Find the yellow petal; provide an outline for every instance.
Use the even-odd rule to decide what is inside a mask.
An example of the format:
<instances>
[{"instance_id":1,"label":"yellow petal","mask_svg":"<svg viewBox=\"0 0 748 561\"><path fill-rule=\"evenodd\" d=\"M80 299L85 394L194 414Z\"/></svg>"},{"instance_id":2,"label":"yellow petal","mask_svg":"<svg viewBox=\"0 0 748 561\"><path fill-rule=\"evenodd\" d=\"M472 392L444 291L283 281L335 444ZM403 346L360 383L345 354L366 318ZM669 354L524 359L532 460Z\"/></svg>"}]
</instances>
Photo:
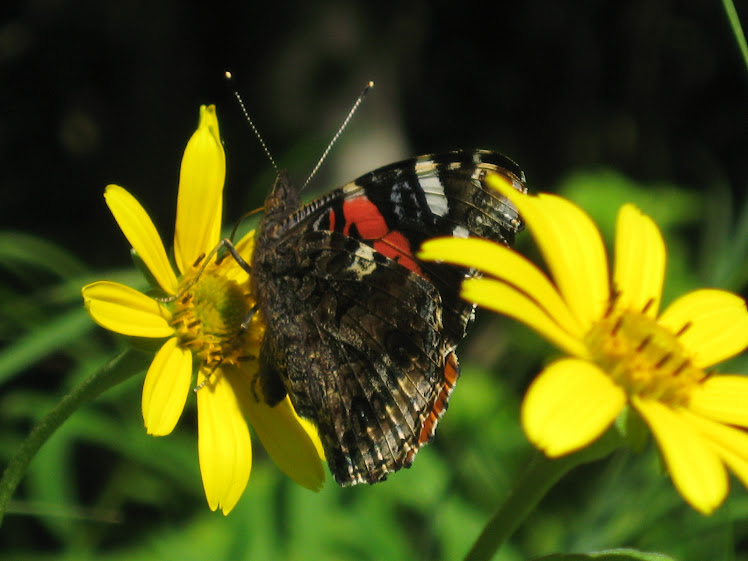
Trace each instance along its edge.
<instances>
[{"instance_id":1,"label":"yellow petal","mask_svg":"<svg viewBox=\"0 0 748 561\"><path fill-rule=\"evenodd\" d=\"M728 480L726 470L718 455L701 434L700 430L690 420L688 416L674 410L655 400L645 400L633 395L632 403L648 425L657 442L674 485L683 498L694 508L704 514L710 514L724 499L728 490Z\"/></svg>"},{"instance_id":2,"label":"yellow petal","mask_svg":"<svg viewBox=\"0 0 748 561\"><path fill-rule=\"evenodd\" d=\"M251 424L269 455L285 474L301 486L317 491L323 486L325 474L320 457L324 455L316 430L310 423L303 423L296 414L288 397L288 396L274 407L270 407L263 402L252 399L248 404L246 411Z\"/></svg>"},{"instance_id":3,"label":"yellow petal","mask_svg":"<svg viewBox=\"0 0 748 561\"><path fill-rule=\"evenodd\" d=\"M707 378L692 391L689 403L689 409L697 414L719 422L748 427L748 377L736 375L714 375Z\"/></svg>"},{"instance_id":4,"label":"yellow petal","mask_svg":"<svg viewBox=\"0 0 748 561\"><path fill-rule=\"evenodd\" d=\"M240 386L236 386L235 390L245 414L267 452L276 464L292 479L298 484L315 491L319 490L324 483L325 473L321 461L324 457L324 452L315 427L309 422L298 417L288 396L271 408L263 399L261 386L256 379L256 368L251 371L251 365L244 368L240 379L246 381ZM251 388L249 381L254 379L255 383Z\"/></svg>"},{"instance_id":5,"label":"yellow petal","mask_svg":"<svg viewBox=\"0 0 748 561\"><path fill-rule=\"evenodd\" d=\"M653 220L631 204L625 204L619 211L616 229L614 286L618 293L616 297L616 306L620 309L639 311L646 309L646 314L652 318L656 317L659 309L665 275L666 251L661 232Z\"/></svg>"},{"instance_id":6,"label":"yellow petal","mask_svg":"<svg viewBox=\"0 0 748 561\"><path fill-rule=\"evenodd\" d=\"M174 294L177 289L177 280L168 258L162 242L154 225L150 218L139 202L122 187L115 185L108 185L105 192L105 200L119 226L127 239L147 267L162 289L169 294Z\"/></svg>"},{"instance_id":7,"label":"yellow petal","mask_svg":"<svg viewBox=\"0 0 748 561\"><path fill-rule=\"evenodd\" d=\"M136 290L121 284L105 281L99 281L86 286L81 290L86 309L94 321L103 327L117 333L130 336L155 338L166 337L174 335L174 328L170 325L171 317L170 311L158 302Z\"/></svg>"},{"instance_id":8,"label":"yellow petal","mask_svg":"<svg viewBox=\"0 0 748 561\"><path fill-rule=\"evenodd\" d=\"M208 382L197 391L198 413L198 443L200 468L206 497L211 511L221 508L224 515L228 514L237 503L248 483L252 462L251 442L248 427L234 389L248 382L237 375L237 370L229 368L222 368L212 373ZM202 372L198 375L198 384L202 384L206 375Z\"/></svg>"},{"instance_id":9,"label":"yellow petal","mask_svg":"<svg viewBox=\"0 0 748 561\"><path fill-rule=\"evenodd\" d=\"M147 373L143 388L142 403L142 410L145 426L148 433L155 436L161 436L171 433L182 413L191 384L192 374L192 355L190 351L179 346L177 337L173 337L167 341L157 353Z\"/></svg>"},{"instance_id":10,"label":"yellow petal","mask_svg":"<svg viewBox=\"0 0 748 561\"><path fill-rule=\"evenodd\" d=\"M698 368L706 368L742 352L748 345L748 311L745 300L729 292L713 289L701 289L686 294L675 301L664 310L658 321L662 325L671 329L675 333L681 333L678 340L691 352L693 364Z\"/></svg>"},{"instance_id":11,"label":"yellow petal","mask_svg":"<svg viewBox=\"0 0 748 561\"><path fill-rule=\"evenodd\" d=\"M549 457L557 457L577 450L590 444L607 430L626 404L626 394L602 371L590 362L568 358L556 361L547 367L531 384L522 403L521 413L522 425L529 440Z\"/></svg>"},{"instance_id":12,"label":"yellow petal","mask_svg":"<svg viewBox=\"0 0 748 561\"><path fill-rule=\"evenodd\" d=\"M493 175L487 181L515 205L539 248L557 286L568 306L575 314L585 331L604 314L609 304L609 276L606 252L599 230L586 213L569 201L551 194L527 195L516 190L505 180Z\"/></svg>"},{"instance_id":13,"label":"yellow petal","mask_svg":"<svg viewBox=\"0 0 748 561\"><path fill-rule=\"evenodd\" d=\"M181 168L174 244L176 264L182 273L189 271L198 258L210 252L219 243L222 211L222 197L225 175L225 156L220 137L218 121L214 105L200 107L200 119L198 127L188 143L183 156Z\"/></svg>"},{"instance_id":14,"label":"yellow petal","mask_svg":"<svg viewBox=\"0 0 748 561\"><path fill-rule=\"evenodd\" d=\"M716 451L728 467L738 478L745 487L748 488L748 459L745 453L745 448L741 449L733 446L729 448L717 447ZM736 434L737 430L731 427L723 426L721 427ZM713 442L709 441L710 445L714 446Z\"/></svg>"},{"instance_id":15,"label":"yellow petal","mask_svg":"<svg viewBox=\"0 0 748 561\"><path fill-rule=\"evenodd\" d=\"M687 417L689 422L697 426L707 442L741 481L748 488L748 435L745 431L694 415L684 410L682 414Z\"/></svg>"},{"instance_id":16,"label":"yellow petal","mask_svg":"<svg viewBox=\"0 0 748 561\"><path fill-rule=\"evenodd\" d=\"M482 307L511 317L533 329L559 348L574 356L587 359L589 354L579 335L570 333L567 325L559 325L556 318L551 316L547 310L537 301L515 287L502 282L486 278L480 279L469 279L463 282L461 296L466 300L473 302Z\"/></svg>"},{"instance_id":17,"label":"yellow petal","mask_svg":"<svg viewBox=\"0 0 748 561\"><path fill-rule=\"evenodd\" d=\"M462 239L450 237L428 240L422 245L417 257L426 260L436 260L475 269L502 280L522 292L568 333L580 340L584 335L581 325L571 313L554 286L542 271L526 258L498 243L476 238Z\"/></svg>"},{"instance_id":18,"label":"yellow petal","mask_svg":"<svg viewBox=\"0 0 748 561\"><path fill-rule=\"evenodd\" d=\"M230 255L224 258L227 268L224 274L227 279L234 280L238 284L242 285L249 282L249 273ZM255 229L245 235L239 242L234 245L237 252L244 260L247 264L251 263L254 247L254 239Z\"/></svg>"}]
</instances>

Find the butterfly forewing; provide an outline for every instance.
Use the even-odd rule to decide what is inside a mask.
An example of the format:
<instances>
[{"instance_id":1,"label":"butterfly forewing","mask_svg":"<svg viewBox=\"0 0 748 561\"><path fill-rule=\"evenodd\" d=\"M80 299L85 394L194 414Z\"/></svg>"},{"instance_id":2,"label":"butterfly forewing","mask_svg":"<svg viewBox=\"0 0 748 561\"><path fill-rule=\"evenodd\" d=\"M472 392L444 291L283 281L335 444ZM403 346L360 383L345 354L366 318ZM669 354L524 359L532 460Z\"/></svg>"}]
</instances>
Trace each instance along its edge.
<instances>
[{"instance_id":1,"label":"butterfly forewing","mask_svg":"<svg viewBox=\"0 0 748 561\"><path fill-rule=\"evenodd\" d=\"M524 190L524 174L514 162L499 153L481 150L451 152L438 155L428 155L388 165L371 172L311 203L288 218L287 226L338 231L362 240L428 278L437 288L442 297L444 309L444 332L453 349L463 337L472 317L473 307L457 297L461 281L475 273L463 269L419 261L413 255L422 242L433 237L452 235L458 237L476 236L511 245L521 226L516 208L483 181L487 172L500 173L513 182L518 189Z\"/></svg>"}]
</instances>

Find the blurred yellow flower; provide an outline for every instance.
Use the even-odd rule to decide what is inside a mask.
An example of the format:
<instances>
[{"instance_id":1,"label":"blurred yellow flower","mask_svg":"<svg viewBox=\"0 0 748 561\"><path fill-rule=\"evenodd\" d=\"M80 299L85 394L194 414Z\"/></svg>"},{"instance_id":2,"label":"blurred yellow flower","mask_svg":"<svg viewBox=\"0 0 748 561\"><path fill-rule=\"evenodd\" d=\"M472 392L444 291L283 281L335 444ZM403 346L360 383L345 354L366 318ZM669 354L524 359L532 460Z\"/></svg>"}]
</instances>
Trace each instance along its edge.
<instances>
[{"instance_id":1,"label":"blurred yellow flower","mask_svg":"<svg viewBox=\"0 0 748 561\"><path fill-rule=\"evenodd\" d=\"M689 504L702 513L711 513L724 499L728 490L728 468L748 487L748 420L748 376L707 374L706 369L744 350L748 344L748 312L744 299L722 290L702 289L685 294L659 313L667 252L661 233L653 220L628 203L619 210L616 231L614 272L611 280L605 246L596 225L581 209L565 199L549 194L525 195L495 175L489 182L516 205L542 254L553 280L522 256L503 246L479 239L438 239L424 243L419 257L428 260L438 260L483 270L485 278L464 281L462 291L463 298L525 323L570 356L556 360L546 367L530 386L522 404L521 421L529 440L549 457L558 457L585 447L604 433L628 403L643 418L656 440L675 487Z\"/></svg>"},{"instance_id":2,"label":"blurred yellow flower","mask_svg":"<svg viewBox=\"0 0 748 561\"><path fill-rule=\"evenodd\" d=\"M179 420L192 384L193 362L197 362L198 449L201 472L207 500L212 511L220 507L225 515L235 506L247 484L251 468L251 444L246 418L253 426L270 456L289 477L306 487L317 491L324 481L321 444L313 427L297 416L288 398L271 408L264 402L259 376L259 352L265 329L260 312L252 313L255 303L250 290L249 275L233 258L215 259L206 265L202 262L220 242L225 161L215 106L201 106L199 126L187 144L181 166L174 244L175 271L150 217L136 199L120 186L108 185L105 200L122 231L167 298L155 299L121 284L105 281L95 282L81 289L86 309L96 323L112 331L132 337L166 338L147 372L143 389L142 410L147 433L158 436L169 434ZM247 263L251 260L255 232L250 232L235 247ZM242 325L251 316L248 327Z\"/></svg>"}]
</instances>

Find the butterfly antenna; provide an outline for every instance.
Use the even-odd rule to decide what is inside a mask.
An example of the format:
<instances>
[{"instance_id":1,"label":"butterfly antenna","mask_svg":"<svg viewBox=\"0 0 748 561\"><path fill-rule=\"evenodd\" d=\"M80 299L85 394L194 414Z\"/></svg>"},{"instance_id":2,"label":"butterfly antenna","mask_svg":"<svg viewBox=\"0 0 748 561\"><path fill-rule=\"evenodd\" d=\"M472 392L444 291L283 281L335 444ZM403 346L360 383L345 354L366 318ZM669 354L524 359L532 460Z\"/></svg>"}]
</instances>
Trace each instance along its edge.
<instances>
[{"instance_id":1,"label":"butterfly antenna","mask_svg":"<svg viewBox=\"0 0 748 561\"><path fill-rule=\"evenodd\" d=\"M336 141L337 141L369 91L374 85L374 81L369 81L361 92L339 129L333 137L315 166L302 186L300 190L304 189L315 175L328 155Z\"/></svg>"},{"instance_id":2,"label":"butterfly antenna","mask_svg":"<svg viewBox=\"0 0 748 561\"><path fill-rule=\"evenodd\" d=\"M242 98L238 91L234 88L231 89L233 95L236 99L245 118L261 145L265 153L272 165L277 175L279 173L279 169L266 143L251 118L246 108ZM231 72L227 71L225 73L225 77L228 82L232 81L232 76Z\"/></svg>"}]
</instances>

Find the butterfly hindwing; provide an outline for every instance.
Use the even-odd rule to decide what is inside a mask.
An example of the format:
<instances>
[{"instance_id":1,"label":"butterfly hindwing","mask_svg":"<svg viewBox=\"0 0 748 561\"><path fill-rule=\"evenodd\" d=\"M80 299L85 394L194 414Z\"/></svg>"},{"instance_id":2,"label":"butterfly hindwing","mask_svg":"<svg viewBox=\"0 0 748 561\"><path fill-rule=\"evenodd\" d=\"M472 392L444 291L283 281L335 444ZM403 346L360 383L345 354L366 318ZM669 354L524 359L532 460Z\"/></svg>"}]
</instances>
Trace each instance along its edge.
<instances>
[{"instance_id":1,"label":"butterfly hindwing","mask_svg":"<svg viewBox=\"0 0 748 561\"><path fill-rule=\"evenodd\" d=\"M271 306L267 324L276 326L262 355L275 357L284 368L281 374L298 414L313 420L318 427L331 470L340 483L374 482L410 463L418 446L425 419L433 408L443 386L444 352L441 335L442 325L438 294L431 284L357 240L334 232L317 231L308 233L297 240L298 269L302 275L282 275L279 280L287 290L287 298L282 306Z\"/></svg>"}]
</instances>

